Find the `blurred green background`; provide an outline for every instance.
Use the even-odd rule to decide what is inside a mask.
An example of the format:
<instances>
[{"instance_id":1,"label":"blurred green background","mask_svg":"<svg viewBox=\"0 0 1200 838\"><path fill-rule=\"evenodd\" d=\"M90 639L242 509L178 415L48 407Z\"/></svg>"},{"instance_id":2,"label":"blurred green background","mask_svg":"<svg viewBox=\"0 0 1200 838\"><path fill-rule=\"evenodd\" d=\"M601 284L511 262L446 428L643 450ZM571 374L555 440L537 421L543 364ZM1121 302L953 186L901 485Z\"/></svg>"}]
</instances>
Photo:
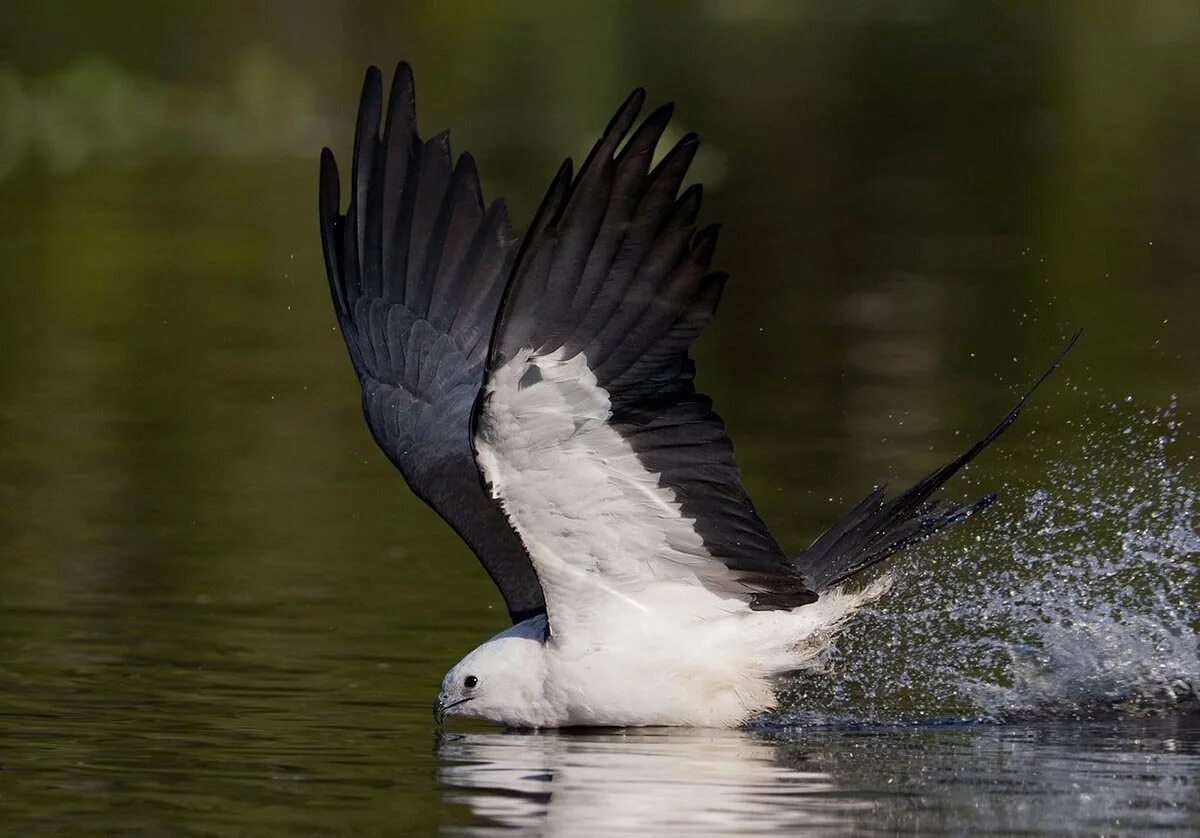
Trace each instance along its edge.
<instances>
[{"instance_id":1,"label":"blurred green background","mask_svg":"<svg viewBox=\"0 0 1200 838\"><path fill-rule=\"evenodd\" d=\"M21 734L0 740L0 812L15 783L47 812L71 811L75 782L113 792L86 805L149 794L170 811L187 785L199 809L290 824L288 774L342 779L363 823L430 824L467 815L442 807L431 779L427 708L444 668L504 621L499 599L464 547L407 490L369 438L327 296L316 229L316 153L329 144L346 166L358 90L366 64L413 63L423 134L449 127L454 148L477 156L487 197L505 196L521 229L562 157L580 157L632 86L677 103L675 134L695 129L704 142L693 176L707 185L704 218L725 222L716 264L733 275L720 316L698 346L701 382L730 426L749 490L781 542L797 550L878 480L913 480L991 424L1071 330L1085 328L1084 342L1023 423L972 474L981 487L1044 481L1053 464L1038 440L1070 443L1071 425L1113 400L1162 407L1175 395L1185 422L1200 402L1200 7L1188 0L1135 3L773 2L446 3L442 2L15 2L0 9L0 679ZM1198 447L1185 429L1180 457Z\"/></svg>"}]
</instances>

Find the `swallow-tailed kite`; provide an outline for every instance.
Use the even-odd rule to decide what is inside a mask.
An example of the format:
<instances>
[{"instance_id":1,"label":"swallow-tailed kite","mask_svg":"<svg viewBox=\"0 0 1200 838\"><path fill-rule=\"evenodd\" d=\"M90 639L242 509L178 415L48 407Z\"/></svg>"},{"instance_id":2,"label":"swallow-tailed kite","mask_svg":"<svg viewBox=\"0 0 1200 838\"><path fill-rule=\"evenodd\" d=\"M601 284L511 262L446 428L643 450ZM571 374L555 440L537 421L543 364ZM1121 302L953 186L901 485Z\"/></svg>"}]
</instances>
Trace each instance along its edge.
<instances>
[{"instance_id":1,"label":"swallow-tailed kite","mask_svg":"<svg viewBox=\"0 0 1200 838\"><path fill-rule=\"evenodd\" d=\"M346 213L341 215L338 170L328 148L321 156L319 207L324 256L336 316L362 389L362 406L373 437L411 486L468 544L499 588L514 624L467 655L444 677L434 715L464 714L518 727L676 725L733 727L775 706L774 677L809 665L832 631L884 586L846 591L839 584L881 560L983 510L993 496L965 504L932 495L1014 422L1029 395L1061 361L1062 355L991 431L962 455L893 498L878 487L797 557L789 556L772 537L741 484L730 440L709 399L696 391L690 346L715 313L727 277L710 270L718 228L698 225L701 186L681 187L699 141L687 133L653 166L654 151L672 116L669 104L637 122L645 94L638 89L620 106L577 173L568 160L559 170L523 239L514 237L504 202L483 203L475 162L466 154L453 161L445 132L423 141L416 131L412 70L398 66L385 109L380 72L368 70L359 107Z\"/></svg>"}]
</instances>

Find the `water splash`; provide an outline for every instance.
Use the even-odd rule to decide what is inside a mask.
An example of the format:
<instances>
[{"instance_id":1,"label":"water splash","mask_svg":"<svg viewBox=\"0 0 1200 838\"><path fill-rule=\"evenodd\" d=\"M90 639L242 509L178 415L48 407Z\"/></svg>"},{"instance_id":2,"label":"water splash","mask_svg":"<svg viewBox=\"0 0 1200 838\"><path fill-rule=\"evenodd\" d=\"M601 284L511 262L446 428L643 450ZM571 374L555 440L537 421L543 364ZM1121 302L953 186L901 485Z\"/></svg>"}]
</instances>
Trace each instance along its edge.
<instances>
[{"instance_id":1,"label":"water splash","mask_svg":"<svg viewBox=\"0 0 1200 838\"><path fill-rule=\"evenodd\" d=\"M902 722L954 717L995 719L1077 718L1200 710L1200 499L1186 471L1191 457L1175 456L1180 427L1174 403L1163 409L1139 412L1128 400L1107 406L1055 448L1039 488L1008 487L1007 502L965 528L957 538L933 542L897 563L899 577L892 595L849 625L831 651L829 672L814 676L798 676L784 695L784 723Z\"/></svg>"}]
</instances>

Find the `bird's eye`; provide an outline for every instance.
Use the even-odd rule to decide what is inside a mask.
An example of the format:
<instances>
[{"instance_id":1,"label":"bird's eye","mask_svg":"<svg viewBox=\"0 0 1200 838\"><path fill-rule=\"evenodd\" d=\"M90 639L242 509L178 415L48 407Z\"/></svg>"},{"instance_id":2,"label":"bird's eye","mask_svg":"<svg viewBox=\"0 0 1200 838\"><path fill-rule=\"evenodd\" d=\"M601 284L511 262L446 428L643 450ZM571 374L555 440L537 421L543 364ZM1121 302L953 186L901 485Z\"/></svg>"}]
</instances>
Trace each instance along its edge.
<instances>
[{"instance_id":1,"label":"bird's eye","mask_svg":"<svg viewBox=\"0 0 1200 838\"><path fill-rule=\"evenodd\" d=\"M464 685L466 689L472 689L476 687L478 683L477 677L473 675L468 675L464 680Z\"/></svg>"}]
</instances>

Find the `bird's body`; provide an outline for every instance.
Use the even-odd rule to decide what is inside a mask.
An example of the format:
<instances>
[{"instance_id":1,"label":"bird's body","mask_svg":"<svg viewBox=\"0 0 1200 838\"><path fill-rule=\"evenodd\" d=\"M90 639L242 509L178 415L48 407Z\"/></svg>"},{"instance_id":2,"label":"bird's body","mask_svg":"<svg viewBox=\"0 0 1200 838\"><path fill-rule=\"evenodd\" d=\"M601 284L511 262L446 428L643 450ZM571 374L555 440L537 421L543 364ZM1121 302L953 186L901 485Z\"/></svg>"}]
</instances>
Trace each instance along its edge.
<instances>
[{"instance_id":1,"label":"bird's body","mask_svg":"<svg viewBox=\"0 0 1200 838\"><path fill-rule=\"evenodd\" d=\"M648 480L632 446L607 423L613 407L581 354L564 361L557 352L536 361L523 351L497 371L482 397L492 424L478 434L476 452L480 467L529 550L549 602L571 603L550 611L550 632L545 617L517 625L491 647L486 643L446 677L443 705L459 700L458 680L481 666L481 657L502 657L492 668L536 680L544 688L505 704L503 691L486 706L461 705L463 711L503 718L506 724L524 727L678 725L723 727L737 725L775 706L774 677L808 666L824 647L822 641L860 605L879 593L878 585L857 594L831 594L795 610L752 610L748 602L695 583L698 574L712 574L714 584L731 582L733 574L725 565L706 559L699 534L670 489ZM531 638L541 654L517 653L537 664L505 660L513 636ZM572 474L568 484L558 476Z\"/></svg>"},{"instance_id":2,"label":"bird's body","mask_svg":"<svg viewBox=\"0 0 1200 838\"><path fill-rule=\"evenodd\" d=\"M887 585L880 580L863 591L826 596L812 606L792 611L757 611L730 608L716 597L683 586L638 603L613 600L597 617L598 623L609 627L601 636L559 639L547 633L547 618L539 617L514 625L476 649L447 674L439 701L445 707L467 698L460 710L516 728L669 726L734 727L776 707L776 677L819 665L835 630L859 608L882 593ZM471 699L459 686L473 672L481 683L486 679L503 685L481 698Z\"/></svg>"},{"instance_id":3,"label":"bird's body","mask_svg":"<svg viewBox=\"0 0 1200 838\"><path fill-rule=\"evenodd\" d=\"M399 65L380 134L382 87L378 70L368 71L359 112L349 209L340 215L338 172L328 149L322 156L320 209L326 265L334 306L363 394L364 415L376 440L419 495L461 535L499 586L514 625L466 656L444 678L435 713L470 715L517 727L681 725L735 726L775 706L774 679L818 662L833 632L884 588L882 581L849 593L840 584L892 554L982 510L992 497L964 504L933 498L935 492L1013 423L1036 384L980 442L892 499L878 487L797 557L789 557L773 538L741 484L731 442L709 399L696 391L690 347L714 314L727 277L710 271L717 229L697 227L701 188L680 188L699 141L689 133L651 167L672 109L663 106L634 126L645 94L637 90L619 109L577 174L564 163L519 245L500 201L484 209L473 161L466 154L452 165L445 134L423 142L416 133L412 75Z\"/></svg>"}]
</instances>

